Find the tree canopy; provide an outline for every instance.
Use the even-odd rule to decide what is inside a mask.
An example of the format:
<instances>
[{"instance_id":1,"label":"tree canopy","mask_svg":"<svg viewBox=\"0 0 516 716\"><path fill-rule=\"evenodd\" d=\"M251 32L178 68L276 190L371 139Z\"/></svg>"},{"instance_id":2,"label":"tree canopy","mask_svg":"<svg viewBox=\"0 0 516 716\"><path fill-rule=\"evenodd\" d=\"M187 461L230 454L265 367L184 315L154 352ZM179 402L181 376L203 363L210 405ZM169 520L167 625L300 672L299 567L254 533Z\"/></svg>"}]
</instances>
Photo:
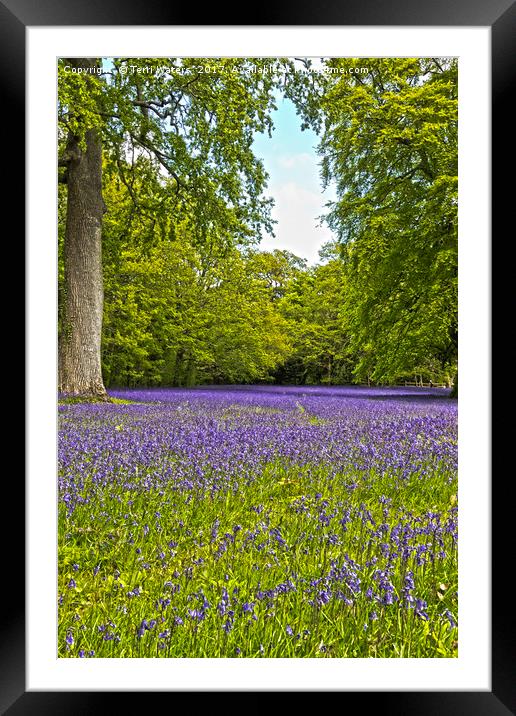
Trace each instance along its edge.
<instances>
[{"instance_id":1,"label":"tree canopy","mask_svg":"<svg viewBox=\"0 0 516 716\"><path fill-rule=\"evenodd\" d=\"M191 385L196 383L273 381L302 383L395 382L417 373L435 381L448 381L456 371L458 329L457 306L457 62L449 58L327 59L322 64L336 72L295 74L293 59L281 58L285 73L276 75L261 71L271 60L252 58L148 58L75 61L59 60L59 267L60 333L65 339L73 329L74 309L70 307L72 253L69 178L82 160L101 150L101 195L102 299L101 360L105 385ZM318 131L322 186L334 185L337 199L329 204L326 219L336 238L320 251L320 262L315 266L287 251L261 251L258 243L263 232L273 233L272 200L267 194L267 171L251 147L258 132L272 133L275 98L280 90L295 103L304 125ZM368 65L368 74L352 71L357 66Z\"/></svg>"},{"instance_id":2,"label":"tree canopy","mask_svg":"<svg viewBox=\"0 0 516 716\"><path fill-rule=\"evenodd\" d=\"M309 120L322 128L319 150L322 160L322 178L325 183L335 182L338 198L331 206L327 220L339 239L347 283L343 316L350 349L360 357L353 372L360 379L369 376L377 380L389 381L404 373L453 370L457 357L457 172L457 61L444 59L385 59L371 58L351 61L351 66L367 65L369 74L346 73L326 84L316 115L306 113ZM350 60L332 59L327 62L332 67L350 66Z\"/></svg>"}]
</instances>

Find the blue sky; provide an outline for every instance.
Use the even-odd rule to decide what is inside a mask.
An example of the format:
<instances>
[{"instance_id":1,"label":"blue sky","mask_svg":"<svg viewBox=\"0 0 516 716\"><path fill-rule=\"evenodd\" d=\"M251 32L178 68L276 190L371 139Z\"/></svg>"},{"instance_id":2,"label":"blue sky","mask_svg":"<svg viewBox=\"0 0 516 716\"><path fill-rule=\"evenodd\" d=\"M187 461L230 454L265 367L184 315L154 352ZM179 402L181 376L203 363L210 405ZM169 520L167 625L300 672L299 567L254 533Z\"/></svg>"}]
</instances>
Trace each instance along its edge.
<instances>
[{"instance_id":1,"label":"blue sky","mask_svg":"<svg viewBox=\"0 0 516 716\"><path fill-rule=\"evenodd\" d=\"M317 136L312 130L301 131L301 122L291 101L285 98L278 92L276 96L277 110L273 113L274 129L271 139L265 134L256 136L253 147L256 155L262 158L269 178L266 194L275 200L272 216L277 222L274 226L275 237L263 234L260 248L265 250L286 249L314 264L319 260L318 252L322 245L333 237L326 225L319 226L318 218L327 211L325 205L327 201L335 199L335 193L330 186L323 194L319 174L318 157L316 152ZM111 58L103 58L104 70L110 69L113 62Z\"/></svg>"},{"instance_id":2,"label":"blue sky","mask_svg":"<svg viewBox=\"0 0 516 716\"><path fill-rule=\"evenodd\" d=\"M256 155L263 159L265 168L269 175L269 181L266 194L273 197L275 204L271 214L278 223L274 226L275 238L264 234L260 247L265 250L286 249L307 260L312 264L318 261L318 251L323 244L332 238L332 234L326 225L319 226L318 217L326 212L325 203L336 198L330 187L323 194L316 150L318 140L316 134L310 130L301 131L301 122L291 101L280 96L277 100L278 109L272 114L275 128L270 139L267 135L257 135L253 147Z\"/></svg>"}]
</instances>

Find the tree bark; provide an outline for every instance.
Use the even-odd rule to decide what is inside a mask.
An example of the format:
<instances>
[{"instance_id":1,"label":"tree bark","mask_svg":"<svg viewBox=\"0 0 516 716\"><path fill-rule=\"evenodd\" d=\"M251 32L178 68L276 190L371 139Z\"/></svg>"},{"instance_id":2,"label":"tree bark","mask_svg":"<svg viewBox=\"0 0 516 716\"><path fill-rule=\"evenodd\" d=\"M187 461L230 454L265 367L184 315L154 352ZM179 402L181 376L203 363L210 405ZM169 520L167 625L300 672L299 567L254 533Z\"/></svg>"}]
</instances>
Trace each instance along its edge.
<instances>
[{"instance_id":1,"label":"tree bark","mask_svg":"<svg viewBox=\"0 0 516 716\"><path fill-rule=\"evenodd\" d=\"M61 394L100 399L108 399L101 373L101 340L103 308L102 246L101 241L102 219L105 208L102 196L102 143L98 131L90 128L85 135L86 148L82 149L76 136L69 134L66 148L68 193L64 247L64 302L62 308L61 334L59 338L59 366L58 387ZM73 63L79 66L91 65L94 60L75 59Z\"/></svg>"},{"instance_id":2,"label":"tree bark","mask_svg":"<svg viewBox=\"0 0 516 716\"><path fill-rule=\"evenodd\" d=\"M452 388L449 397L452 398L458 398L458 372L455 376Z\"/></svg>"}]
</instances>

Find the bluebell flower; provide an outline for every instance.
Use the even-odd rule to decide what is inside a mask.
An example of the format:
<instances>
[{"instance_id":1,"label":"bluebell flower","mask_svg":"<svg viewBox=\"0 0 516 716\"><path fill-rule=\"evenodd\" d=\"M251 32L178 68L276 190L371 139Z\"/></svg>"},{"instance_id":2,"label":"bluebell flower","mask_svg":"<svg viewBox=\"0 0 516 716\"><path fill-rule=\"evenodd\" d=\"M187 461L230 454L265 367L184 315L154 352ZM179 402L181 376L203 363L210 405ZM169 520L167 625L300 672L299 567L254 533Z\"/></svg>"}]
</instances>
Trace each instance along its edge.
<instances>
[{"instance_id":1,"label":"bluebell flower","mask_svg":"<svg viewBox=\"0 0 516 716\"><path fill-rule=\"evenodd\" d=\"M425 620L430 618L425 610L427 606L426 601L420 599L416 599L415 607L414 611L415 615Z\"/></svg>"},{"instance_id":2,"label":"bluebell flower","mask_svg":"<svg viewBox=\"0 0 516 716\"><path fill-rule=\"evenodd\" d=\"M457 626L457 623L452 613L447 609L441 614L447 619L448 619L449 623L452 628Z\"/></svg>"},{"instance_id":3,"label":"bluebell flower","mask_svg":"<svg viewBox=\"0 0 516 716\"><path fill-rule=\"evenodd\" d=\"M192 619L195 619L199 621L201 621L205 616L204 611L195 609L191 609L187 611L189 615Z\"/></svg>"}]
</instances>

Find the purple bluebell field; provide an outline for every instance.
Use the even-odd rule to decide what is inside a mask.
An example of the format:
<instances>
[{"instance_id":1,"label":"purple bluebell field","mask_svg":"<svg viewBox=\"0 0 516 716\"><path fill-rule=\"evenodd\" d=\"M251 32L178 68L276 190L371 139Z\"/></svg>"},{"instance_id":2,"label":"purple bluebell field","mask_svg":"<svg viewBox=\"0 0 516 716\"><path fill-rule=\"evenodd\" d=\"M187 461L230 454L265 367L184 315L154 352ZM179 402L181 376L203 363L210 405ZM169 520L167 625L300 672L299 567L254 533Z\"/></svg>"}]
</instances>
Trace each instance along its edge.
<instances>
[{"instance_id":1,"label":"purple bluebell field","mask_svg":"<svg viewBox=\"0 0 516 716\"><path fill-rule=\"evenodd\" d=\"M259 385L184 389L111 390L114 404L63 403L59 405L58 655L62 657L247 657L457 657L458 624L457 575L457 405L445 389L288 386Z\"/></svg>"}]
</instances>

